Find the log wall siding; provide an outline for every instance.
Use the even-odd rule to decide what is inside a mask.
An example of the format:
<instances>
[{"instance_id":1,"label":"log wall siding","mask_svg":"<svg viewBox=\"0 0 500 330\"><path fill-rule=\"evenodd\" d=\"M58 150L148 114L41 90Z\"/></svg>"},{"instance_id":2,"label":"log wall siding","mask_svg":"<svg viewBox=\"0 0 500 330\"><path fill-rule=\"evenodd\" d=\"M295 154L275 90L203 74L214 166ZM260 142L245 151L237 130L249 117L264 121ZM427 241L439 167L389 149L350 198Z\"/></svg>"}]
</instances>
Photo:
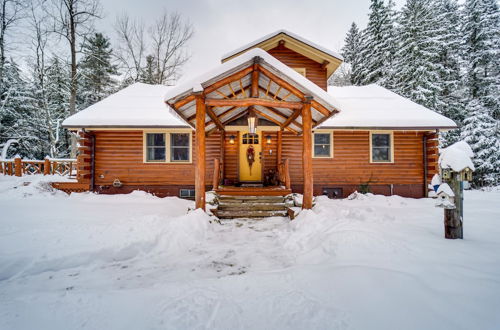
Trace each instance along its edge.
<instances>
[{"instance_id":1,"label":"log wall siding","mask_svg":"<svg viewBox=\"0 0 500 330\"><path fill-rule=\"evenodd\" d=\"M125 185L193 185L194 179L194 166L196 163L196 156L192 151L193 163L143 163L143 131L95 131L96 144L95 151L95 185L111 185L116 177ZM220 149L220 135L216 133L206 138L206 184L210 184L213 176L213 158L221 158ZM195 146L194 133L192 139L193 152Z\"/></svg>"},{"instance_id":2,"label":"log wall siding","mask_svg":"<svg viewBox=\"0 0 500 330\"><path fill-rule=\"evenodd\" d=\"M334 158L313 159L314 184L358 184L370 181L371 184L423 184L423 133L417 132L394 132L394 163L370 163L369 138L369 131L334 131L333 144ZM283 159L290 159L290 172L292 185L303 183L302 170L301 137L288 133L283 133Z\"/></svg>"},{"instance_id":3,"label":"log wall siding","mask_svg":"<svg viewBox=\"0 0 500 330\"><path fill-rule=\"evenodd\" d=\"M285 46L279 45L276 47L269 50L268 49L268 53L275 57L280 61L288 66L292 68L306 68L306 78L307 78L325 90L327 90L327 72L326 68L322 68L322 64L314 61L294 51L287 48L285 43Z\"/></svg>"},{"instance_id":4,"label":"log wall siding","mask_svg":"<svg viewBox=\"0 0 500 330\"><path fill-rule=\"evenodd\" d=\"M264 131L262 133L262 155L261 162L262 160L263 180L270 169L277 170L277 131L272 131L268 132ZM266 136L271 136L271 143L268 145Z\"/></svg>"},{"instance_id":5,"label":"log wall siding","mask_svg":"<svg viewBox=\"0 0 500 330\"><path fill-rule=\"evenodd\" d=\"M393 185L393 193L414 197L422 197L424 176L423 163L423 132L394 132L394 163L382 164L370 164L369 159L369 131L334 131L333 140L333 158L325 159L313 159L314 183L314 195L321 194L322 187L344 187L344 196L348 191L356 190L359 184L369 181L375 191L386 194L390 194L390 185ZM144 187L145 191L149 185L170 191L169 187L192 187L194 183L194 167L197 161L193 152L193 163L143 163L143 131L95 131L95 183L98 190L100 186L110 186L116 177L126 186ZM292 188L299 193L302 189L302 137L284 131L282 138L282 159L289 159ZM227 131L225 141L224 169L225 178L238 181L238 143L228 143L232 134L238 142L238 132ZM277 132L262 132L262 158L263 172L276 167L277 145ZM206 185L210 187L213 174L213 158L221 158L220 149L221 138L219 132L207 136L206 177ZM427 134L428 183L437 169L437 134ZM90 160L86 154L79 166L84 172L89 168ZM89 175L79 177L79 181L89 181ZM267 144L266 135L271 135L271 144ZM269 149L274 151L269 155Z\"/></svg>"},{"instance_id":6,"label":"log wall siding","mask_svg":"<svg viewBox=\"0 0 500 330\"><path fill-rule=\"evenodd\" d=\"M239 147L238 143L239 139L239 131L226 131L225 136L225 150L223 162L224 170L224 179L228 179L234 181L238 181L239 171ZM233 144L230 143L230 138L232 134L235 140Z\"/></svg>"},{"instance_id":7,"label":"log wall siding","mask_svg":"<svg viewBox=\"0 0 500 330\"><path fill-rule=\"evenodd\" d=\"M438 133L431 133L426 135L426 143L427 165L427 183L430 183L434 174L439 174L438 160L439 156L439 152L438 148L439 146Z\"/></svg>"}]
</instances>

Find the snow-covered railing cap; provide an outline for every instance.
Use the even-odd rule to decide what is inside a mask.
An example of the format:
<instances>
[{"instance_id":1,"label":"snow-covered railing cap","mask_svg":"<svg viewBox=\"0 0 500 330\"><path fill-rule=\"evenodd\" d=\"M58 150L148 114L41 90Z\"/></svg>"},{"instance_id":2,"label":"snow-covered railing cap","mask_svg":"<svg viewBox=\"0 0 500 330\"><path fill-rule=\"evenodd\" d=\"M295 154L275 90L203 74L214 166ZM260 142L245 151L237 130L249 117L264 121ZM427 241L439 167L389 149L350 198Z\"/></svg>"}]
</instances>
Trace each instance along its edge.
<instances>
[{"instance_id":1,"label":"snow-covered railing cap","mask_svg":"<svg viewBox=\"0 0 500 330\"><path fill-rule=\"evenodd\" d=\"M440 150L439 165L442 169L450 169L456 172L460 172L468 168L473 171L476 170L472 161L474 154L470 146L464 141L460 141L446 148Z\"/></svg>"}]
</instances>

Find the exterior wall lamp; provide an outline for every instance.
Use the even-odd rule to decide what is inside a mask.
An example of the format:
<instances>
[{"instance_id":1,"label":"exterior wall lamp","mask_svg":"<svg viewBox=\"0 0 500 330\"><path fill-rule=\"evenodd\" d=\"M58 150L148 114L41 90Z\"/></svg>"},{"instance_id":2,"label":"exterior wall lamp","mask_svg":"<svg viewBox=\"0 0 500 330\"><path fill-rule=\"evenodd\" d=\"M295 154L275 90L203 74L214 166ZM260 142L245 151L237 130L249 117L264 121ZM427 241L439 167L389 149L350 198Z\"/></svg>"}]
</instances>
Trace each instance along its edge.
<instances>
[{"instance_id":1,"label":"exterior wall lamp","mask_svg":"<svg viewBox=\"0 0 500 330\"><path fill-rule=\"evenodd\" d=\"M254 134L256 133L257 121L257 116L253 110L252 107L249 111L248 118L248 125L249 133Z\"/></svg>"},{"instance_id":2,"label":"exterior wall lamp","mask_svg":"<svg viewBox=\"0 0 500 330\"><path fill-rule=\"evenodd\" d=\"M235 140L235 136L233 135L231 135L229 140L230 144L234 144Z\"/></svg>"},{"instance_id":3,"label":"exterior wall lamp","mask_svg":"<svg viewBox=\"0 0 500 330\"><path fill-rule=\"evenodd\" d=\"M267 144L271 144L271 137L272 136L268 135L267 134L266 139Z\"/></svg>"}]
</instances>

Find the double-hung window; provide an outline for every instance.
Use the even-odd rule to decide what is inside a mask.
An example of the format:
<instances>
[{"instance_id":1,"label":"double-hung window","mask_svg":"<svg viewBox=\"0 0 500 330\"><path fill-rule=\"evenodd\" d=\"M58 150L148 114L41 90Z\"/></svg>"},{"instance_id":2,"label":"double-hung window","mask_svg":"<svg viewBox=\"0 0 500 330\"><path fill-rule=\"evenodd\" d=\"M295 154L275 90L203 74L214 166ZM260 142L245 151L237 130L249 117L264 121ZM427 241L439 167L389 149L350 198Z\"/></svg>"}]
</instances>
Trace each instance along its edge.
<instances>
[{"instance_id":1,"label":"double-hung window","mask_svg":"<svg viewBox=\"0 0 500 330\"><path fill-rule=\"evenodd\" d=\"M388 132L387 133L383 132L373 132L370 134L371 156L371 163L389 163L393 162L393 137L392 133Z\"/></svg>"},{"instance_id":2,"label":"double-hung window","mask_svg":"<svg viewBox=\"0 0 500 330\"><path fill-rule=\"evenodd\" d=\"M332 141L332 132L314 132L313 135L314 148L313 151L313 157L318 158L333 158L332 152L333 154Z\"/></svg>"},{"instance_id":3,"label":"double-hung window","mask_svg":"<svg viewBox=\"0 0 500 330\"><path fill-rule=\"evenodd\" d=\"M166 135L163 133L146 133L146 160L149 162L164 162L166 159Z\"/></svg>"},{"instance_id":4,"label":"double-hung window","mask_svg":"<svg viewBox=\"0 0 500 330\"><path fill-rule=\"evenodd\" d=\"M180 163L187 163L191 162L191 133L187 132L168 132L164 133L156 132L147 132L144 134L145 144L145 156L144 158L145 162L165 162L169 163L173 162Z\"/></svg>"}]
</instances>

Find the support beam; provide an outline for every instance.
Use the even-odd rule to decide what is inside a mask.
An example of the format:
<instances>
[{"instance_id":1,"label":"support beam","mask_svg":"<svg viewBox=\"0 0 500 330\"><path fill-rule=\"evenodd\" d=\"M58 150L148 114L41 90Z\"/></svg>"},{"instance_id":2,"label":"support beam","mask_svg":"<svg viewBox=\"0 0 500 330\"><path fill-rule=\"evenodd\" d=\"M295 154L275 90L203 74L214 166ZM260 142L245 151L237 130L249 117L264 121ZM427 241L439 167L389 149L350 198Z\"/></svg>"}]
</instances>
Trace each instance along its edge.
<instances>
[{"instance_id":1,"label":"support beam","mask_svg":"<svg viewBox=\"0 0 500 330\"><path fill-rule=\"evenodd\" d=\"M215 124L219 129L219 130L224 131L224 127L217 116L216 115L210 107L206 107L206 111L209 116Z\"/></svg>"},{"instance_id":2,"label":"support beam","mask_svg":"<svg viewBox=\"0 0 500 330\"><path fill-rule=\"evenodd\" d=\"M196 157L195 180L195 207L196 209L200 208L205 210L205 169L206 171L205 160L206 149L205 140L205 123L206 107L202 93L198 93L196 96L196 123L195 127L196 131L195 151Z\"/></svg>"},{"instance_id":3,"label":"support beam","mask_svg":"<svg viewBox=\"0 0 500 330\"><path fill-rule=\"evenodd\" d=\"M303 143L303 153L302 157L303 163L303 202L302 209L312 209L313 189L313 182L312 159L312 126L311 103L312 98L307 96L302 109L302 119L303 129L302 133Z\"/></svg>"},{"instance_id":4,"label":"support beam","mask_svg":"<svg viewBox=\"0 0 500 330\"><path fill-rule=\"evenodd\" d=\"M277 165L281 164L282 160L282 137L283 131L281 128L277 133Z\"/></svg>"},{"instance_id":5,"label":"support beam","mask_svg":"<svg viewBox=\"0 0 500 330\"><path fill-rule=\"evenodd\" d=\"M252 72L253 70L253 66L250 66L232 75L214 83L212 85L205 87L204 91L206 95L225 85L229 84L231 82L236 81L241 79Z\"/></svg>"},{"instance_id":6,"label":"support beam","mask_svg":"<svg viewBox=\"0 0 500 330\"><path fill-rule=\"evenodd\" d=\"M286 121L282 124L281 123L281 128L285 128L289 126L301 113L303 108L301 109L296 109L292 115L290 115ZM303 122L303 119L302 120Z\"/></svg>"},{"instance_id":7,"label":"support beam","mask_svg":"<svg viewBox=\"0 0 500 330\"><path fill-rule=\"evenodd\" d=\"M257 58L253 66L251 85L251 97L253 98L257 98L259 95L259 73L258 69L259 69L258 61Z\"/></svg>"},{"instance_id":8,"label":"support beam","mask_svg":"<svg viewBox=\"0 0 500 330\"><path fill-rule=\"evenodd\" d=\"M266 99L256 98L234 99L219 99L207 98L205 101L206 105L209 106L221 107L228 106L247 107L255 105L275 107L278 108L301 109L303 104L299 102L295 102L279 101Z\"/></svg>"},{"instance_id":9,"label":"support beam","mask_svg":"<svg viewBox=\"0 0 500 330\"><path fill-rule=\"evenodd\" d=\"M272 117L256 109L253 110L253 111L268 120L274 123L279 126L281 123L279 121ZM298 134L298 132L289 127L286 127L287 129L296 134Z\"/></svg>"}]
</instances>

